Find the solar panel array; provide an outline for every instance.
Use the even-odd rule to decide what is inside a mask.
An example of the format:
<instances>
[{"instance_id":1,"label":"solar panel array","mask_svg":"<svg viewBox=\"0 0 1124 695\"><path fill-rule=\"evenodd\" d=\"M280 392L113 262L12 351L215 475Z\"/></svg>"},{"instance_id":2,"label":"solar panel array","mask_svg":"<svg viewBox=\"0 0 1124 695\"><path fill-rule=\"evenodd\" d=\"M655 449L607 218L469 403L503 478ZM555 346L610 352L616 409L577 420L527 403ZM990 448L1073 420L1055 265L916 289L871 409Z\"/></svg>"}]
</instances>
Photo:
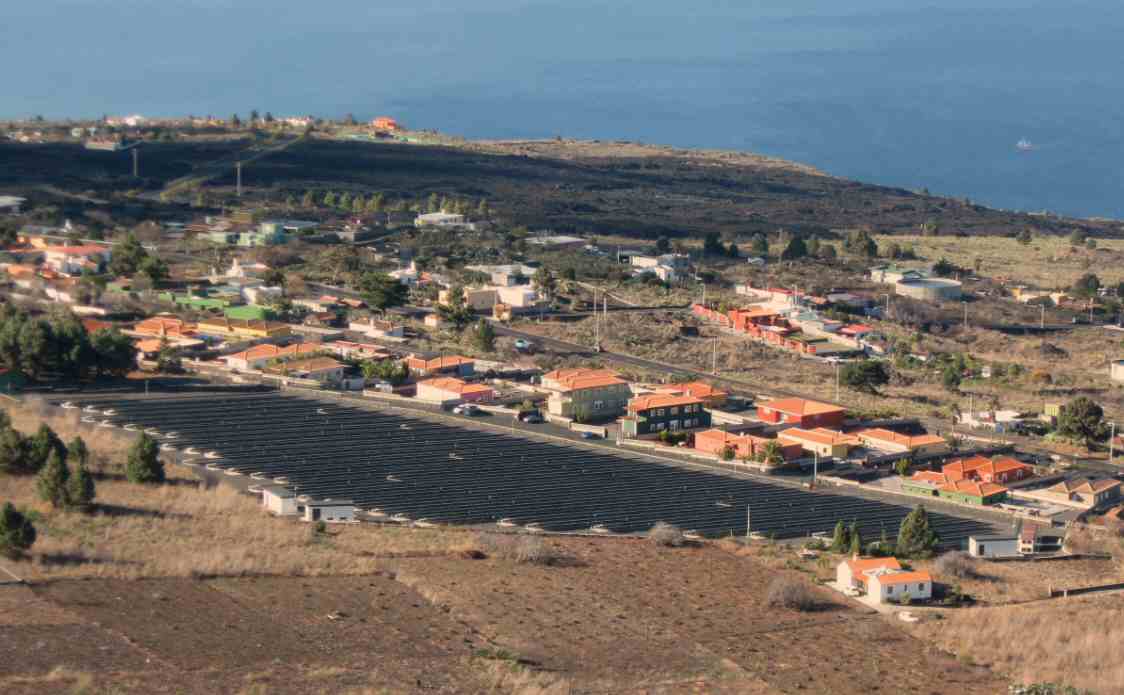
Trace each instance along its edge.
<instances>
[{"instance_id":1,"label":"solar panel array","mask_svg":"<svg viewBox=\"0 0 1124 695\"><path fill-rule=\"evenodd\" d=\"M699 466L676 465L607 448L554 443L490 428L459 427L436 420L274 392L139 396L135 398L108 396L78 401L113 413L96 419L160 431L160 439L194 462L270 480L279 478L301 495L352 499L356 506L416 520L455 524L534 524L551 531L583 531L597 526L616 533L642 533L661 520L710 536L745 533L748 506L754 531L784 539L832 530L837 521L857 522L865 538L876 540L883 530L893 537L911 506L860 496L808 490ZM994 524L938 513L931 515L944 543L956 546L970 534L995 532ZM222 458L204 459L205 452L215 452ZM188 448L199 455L186 456Z\"/></svg>"}]
</instances>

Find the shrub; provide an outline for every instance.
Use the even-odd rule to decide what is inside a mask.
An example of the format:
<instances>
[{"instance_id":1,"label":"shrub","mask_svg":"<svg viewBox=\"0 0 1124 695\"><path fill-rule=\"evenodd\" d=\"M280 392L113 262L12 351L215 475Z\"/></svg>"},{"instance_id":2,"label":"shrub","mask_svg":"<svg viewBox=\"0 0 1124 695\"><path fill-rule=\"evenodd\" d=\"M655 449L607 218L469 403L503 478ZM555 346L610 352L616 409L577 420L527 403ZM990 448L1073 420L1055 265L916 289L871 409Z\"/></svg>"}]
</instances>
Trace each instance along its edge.
<instances>
[{"instance_id":1,"label":"shrub","mask_svg":"<svg viewBox=\"0 0 1124 695\"><path fill-rule=\"evenodd\" d=\"M819 607L819 603L813 591L804 583L796 579L785 577L777 577L769 586L766 598L766 606L777 608L783 608L800 611L813 611Z\"/></svg>"},{"instance_id":2,"label":"shrub","mask_svg":"<svg viewBox=\"0 0 1124 695\"><path fill-rule=\"evenodd\" d=\"M34 544L37 535L36 530L29 519L19 511L9 502L0 511L0 553L10 558L15 559L19 557Z\"/></svg>"},{"instance_id":3,"label":"shrub","mask_svg":"<svg viewBox=\"0 0 1124 695\"><path fill-rule=\"evenodd\" d=\"M940 574L962 578L974 578L979 576L976 566L976 561L968 554L962 551L951 551L940 556L934 563L934 569Z\"/></svg>"},{"instance_id":4,"label":"shrub","mask_svg":"<svg viewBox=\"0 0 1124 695\"><path fill-rule=\"evenodd\" d=\"M57 450L51 450L46 463L37 474L36 489L40 499L51 504L54 508L63 508L69 506L68 491L69 470Z\"/></svg>"},{"instance_id":5,"label":"shrub","mask_svg":"<svg viewBox=\"0 0 1124 695\"><path fill-rule=\"evenodd\" d=\"M647 536L650 541L657 545L667 547L679 547L685 544L685 539L682 530L678 527L672 524L661 521L654 524L649 531Z\"/></svg>"},{"instance_id":6,"label":"shrub","mask_svg":"<svg viewBox=\"0 0 1124 695\"><path fill-rule=\"evenodd\" d=\"M539 536L525 535L511 535L491 533L482 533L477 536L477 545L480 550L491 557L513 560L522 563L549 565L561 559L555 550L551 547Z\"/></svg>"},{"instance_id":7,"label":"shrub","mask_svg":"<svg viewBox=\"0 0 1124 695\"><path fill-rule=\"evenodd\" d=\"M126 475L129 481L135 483L163 483L165 479L165 473L163 464L160 459L158 446L155 440L146 434L142 434L129 450L126 468Z\"/></svg>"}]
</instances>

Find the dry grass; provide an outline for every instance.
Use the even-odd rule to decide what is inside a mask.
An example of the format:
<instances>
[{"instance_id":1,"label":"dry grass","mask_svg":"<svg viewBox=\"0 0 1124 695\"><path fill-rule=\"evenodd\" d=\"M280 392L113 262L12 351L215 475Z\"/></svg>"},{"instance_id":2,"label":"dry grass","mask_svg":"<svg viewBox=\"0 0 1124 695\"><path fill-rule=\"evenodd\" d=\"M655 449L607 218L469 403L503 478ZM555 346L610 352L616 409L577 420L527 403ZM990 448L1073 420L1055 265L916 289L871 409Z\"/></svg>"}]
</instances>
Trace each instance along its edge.
<instances>
[{"instance_id":1,"label":"dry grass","mask_svg":"<svg viewBox=\"0 0 1124 695\"><path fill-rule=\"evenodd\" d=\"M913 246L920 257L931 263L943 257L961 267L973 268L977 258L981 263L979 274L991 277L1005 277L1016 283L1025 283L1047 288L1067 289L1079 277L1088 272L1095 272L1103 284L1116 283L1124 279L1124 240L1112 239L1097 239L1097 249L1075 248L1070 245L1068 238L1059 236L1036 236L1030 244L1024 245L1012 238L993 236L977 236L967 239L952 237L886 236L877 238L879 243L895 242L904 247Z\"/></svg>"},{"instance_id":2,"label":"dry grass","mask_svg":"<svg viewBox=\"0 0 1124 695\"><path fill-rule=\"evenodd\" d=\"M28 560L10 564L16 573L29 579L72 577L113 577L117 578L262 575L306 576L367 574L380 569L381 558L458 552L471 546L471 535L457 531L386 528L363 525L331 526L326 540L311 542L307 524L273 517L260 509L253 498L224 486L202 490L186 470L168 467L168 485L139 487L122 480L121 464L128 444L122 436L75 426L59 416L45 419L65 441L80 433L98 459L97 509L90 515L53 509L36 498L33 478L0 476L0 498L36 512L39 536ZM10 410L15 426L26 432L34 431L41 419L33 409Z\"/></svg>"},{"instance_id":3,"label":"dry grass","mask_svg":"<svg viewBox=\"0 0 1124 695\"><path fill-rule=\"evenodd\" d=\"M976 576L958 578L942 571L939 566L941 559L913 562L915 568L932 572L937 581L959 586L961 590L981 602L996 605L1044 599L1052 588L1093 586L1124 581L1124 571L1119 562L1112 560L1086 559L1036 562L998 562L976 561L971 566Z\"/></svg>"},{"instance_id":4,"label":"dry grass","mask_svg":"<svg viewBox=\"0 0 1124 695\"><path fill-rule=\"evenodd\" d=\"M1118 657L1119 645L1124 638L1124 624L1119 619L1119 596L1082 599L1063 599L1019 606L968 609L946 612L944 620L927 620L913 627L915 634L963 657L987 665L1019 682L1060 682L1101 693L1124 693L1124 663Z\"/></svg>"}]
</instances>

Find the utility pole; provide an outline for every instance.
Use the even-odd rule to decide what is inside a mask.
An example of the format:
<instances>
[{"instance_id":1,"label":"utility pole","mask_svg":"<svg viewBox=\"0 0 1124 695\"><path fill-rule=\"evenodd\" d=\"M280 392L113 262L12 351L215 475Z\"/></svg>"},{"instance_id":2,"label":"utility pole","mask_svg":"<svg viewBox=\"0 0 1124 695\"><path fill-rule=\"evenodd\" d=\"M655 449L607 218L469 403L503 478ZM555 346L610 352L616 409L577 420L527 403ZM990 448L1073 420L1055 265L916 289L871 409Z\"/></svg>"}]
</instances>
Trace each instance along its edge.
<instances>
[{"instance_id":1,"label":"utility pole","mask_svg":"<svg viewBox=\"0 0 1124 695\"><path fill-rule=\"evenodd\" d=\"M751 532L751 510L750 505L747 505L746 528L746 541L748 542L750 538Z\"/></svg>"},{"instance_id":2,"label":"utility pole","mask_svg":"<svg viewBox=\"0 0 1124 695\"><path fill-rule=\"evenodd\" d=\"M836 361L835 366L835 401L837 405L840 401L840 363Z\"/></svg>"},{"instance_id":3,"label":"utility pole","mask_svg":"<svg viewBox=\"0 0 1124 695\"><path fill-rule=\"evenodd\" d=\"M713 343L712 370L712 374L717 375L718 372L717 367L717 358L718 336L715 336Z\"/></svg>"},{"instance_id":4,"label":"utility pole","mask_svg":"<svg viewBox=\"0 0 1124 695\"><path fill-rule=\"evenodd\" d=\"M600 337L599 326L600 318L597 309L597 288L594 286L593 312L595 323L595 349L599 350L600 346Z\"/></svg>"},{"instance_id":5,"label":"utility pole","mask_svg":"<svg viewBox=\"0 0 1124 695\"><path fill-rule=\"evenodd\" d=\"M811 484L812 488L815 488L817 478L818 474L818 452L814 450L814 462L812 482Z\"/></svg>"},{"instance_id":6,"label":"utility pole","mask_svg":"<svg viewBox=\"0 0 1124 695\"><path fill-rule=\"evenodd\" d=\"M964 329L967 330L968 328L968 306L967 301L963 301L964 319L963 324L964 322Z\"/></svg>"},{"instance_id":7,"label":"utility pole","mask_svg":"<svg viewBox=\"0 0 1124 695\"><path fill-rule=\"evenodd\" d=\"M133 167L133 178L139 178L139 150L138 146L134 146L131 150L132 159Z\"/></svg>"},{"instance_id":8,"label":"utility pole","mask_svg":"<svg viewBox=\"0 0 1124 695\"><path fill-rule=\"evenodd\" d=\"M242 194L242 162L237 160L236 165L236 193L239 198Z\"/></svg>"},{"instance_id":9,"label":"utility pole","mask_svg":"<svg viewBox=\"0 0 1124 695\"><path fill-rule=\"evenodd\" d=\"M1041 310L1040 315L1040 330L1044 330L1045 305L1043 304L1039 306Z\"/></svg>"}]
</instances>

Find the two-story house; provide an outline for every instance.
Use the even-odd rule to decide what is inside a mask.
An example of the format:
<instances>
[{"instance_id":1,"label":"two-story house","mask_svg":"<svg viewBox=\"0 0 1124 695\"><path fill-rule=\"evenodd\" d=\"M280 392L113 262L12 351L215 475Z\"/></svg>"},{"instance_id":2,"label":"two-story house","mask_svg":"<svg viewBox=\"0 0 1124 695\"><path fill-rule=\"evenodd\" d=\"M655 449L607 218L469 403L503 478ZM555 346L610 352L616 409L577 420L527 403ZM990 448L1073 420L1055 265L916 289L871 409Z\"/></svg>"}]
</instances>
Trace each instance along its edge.
<instances>
[{"instance_id":1,"label":"two-story house","mask_svg":"<svg viewBox=\"0 0 1124 695\"><path fill-rule=\"evenodd\" d=\"M629 384L615 373L609 370L577 368L550 371L542 376L541 385L543 389L550 392L547 403L549 414L581 421L597 421L615 418L623 415L632 392Z\"/></svg>"},{"instance_id":2,"label":"two-story house","mask_svg":"<svg viewBox=\"0 0 1124 695\"><path fill-rule=\"evenodd\" d=\"M628 415L621 419L621 428L623 436L630 438L640 438L648 436L656 436L663 431L678 432L700 428L709 428L711 424L711 414L705 410L703 401L697 397L663 393L653 393L634 397L628 403Z\"/></svg>"}]
</instances>

